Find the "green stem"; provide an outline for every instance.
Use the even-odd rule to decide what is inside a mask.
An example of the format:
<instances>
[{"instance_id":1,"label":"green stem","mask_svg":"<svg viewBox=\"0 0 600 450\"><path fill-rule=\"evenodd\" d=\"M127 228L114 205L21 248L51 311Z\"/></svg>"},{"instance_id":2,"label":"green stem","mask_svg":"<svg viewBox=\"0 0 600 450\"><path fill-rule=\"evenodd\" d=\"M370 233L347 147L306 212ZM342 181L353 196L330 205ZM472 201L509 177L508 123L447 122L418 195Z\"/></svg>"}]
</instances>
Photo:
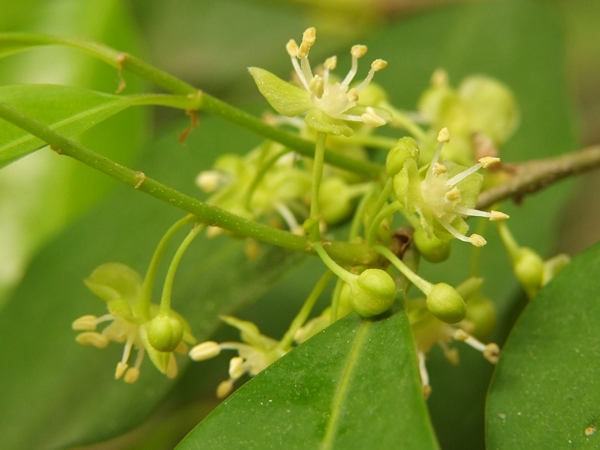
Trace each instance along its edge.
<instances>
[{"instance_id":1,"label":"green stem","mask_svg":"<svg viewBox=\"0 0 600 450\"><path fill-rule=\"evenodd\" d=\"M330 324L332 324L338 320L339 300L340 300L341 290L343 286L344 281L342 279L338 278L336 282L332 296L331 310L330 315Z\"/></svg>"},{"instance_id":2,"label":"green stem","mask_svg":"<svg viewBox=\"0 0 600 450\"><path fill-rule=\"evenodd\" d=\"M210 114L214 115L266 138L278 142L303 155L312 157L314 153L314 144L295 135L269 125L257 118L201 91L189 84L127 53L121 52L105 45L86 39L55 36L31 33L0 33L0 45L10 49L2 55L19 52L33 46L63 45L83 51L116 68L120 71L127 70L175 94L189 96L195 106L189 109L200 109ZM382 173L382 166L368 161L358 161L335 152L327 152L325 159L327 163L353 172L376 178Z\"/></svg>"},{"instance_id":3,"label":"green stem","mask_svg":"<svg viewBox=\"0 0 600 450\"><path fill-rule=\"evenodd\" d=\"M316 302L333 276L333 272L327 270L316 284L297 315L293 320L288 330L283 337L278 345L279 348L285 351L291 349L294 337L299 329L303 326L311 312Z\"/></svg>"},{"instance_id":4,"label":"green stem","mask_svg":"<svg viewBox=\"0 0 600 450\"><path fill-rule=\"evenodd\" d=\"M343 145L354 144L367 147L389 150L391 148L397 143L397 139L381 136L365 135L359 134L355 134L349 137L332 137L331 141L338 142Z\"/></svg>"},{"instance_id":5,"label":"green stem","mask_svg":"<svg viewBox=\"0 0 600 450\"><path fill-rule=\"evenodd\" d=\"M413 284L426 295L429 295L433 287L433 285L416 274L402 261L387 248L379 245L373 247L374 250L382 255L387 259Z\"/></svg>"},{"instance_id":6,"label":"green stem","mask_svg":"<svg viewBox=\"0 0 600 450\"><path fill-rule=\"evenodd\" d=\"M498 231L504 246L513 264L517 262L519 256L520 250L520 246L514 238L507 225L501 221L497 222Z\"/></svg>"},{"instance_id":7,"label":"green stem","mask_svg":"<svg viewBox=\"0 0 600 450\"><path fill-rule=\"evenodd\" d=\"M396 201L384 207L374 218L369 227L367 235L367 244L372 247L375 242L377 236L377 232L380 224L384 219L403 208L402 203Z\"/></svg>"},{"instance_id":8,"label":"green stem","mask_svg":"<svg viewBox=\"0 0 600 450\"><path fill-rule=\"evenodd\" d=\"M381 107L388 110L392 115L392 125L404 129L410 133L416 139L422 142L426 142L430 139L425 132L417 125L415 121L408 116L405 112L399 110L388 103L383 103Z\"/></svg>"},{"instance_id":9,"label":"green stem","mask_svg":"<svg viewBox=\"0 0 600 450\"><path fill-rule=\"evenodd\" d=\"M182 242L176 252L171 262L166 276L161 299L160 308L161 314L169 314L171 311L171 304L172 288L176 272L180 262L185 252L191 243L199 233L203 230L204 226L197 223L194 227Z\"/></svg>"},{"instance_id":10,"label":"green stem","mask_svg":"<svg viewBox=\"0 0 600 450\"><path fill-rule=\"evenodd\" d=\"M324 249L320 243L316 242L313 243L313 247L325 265L342 280L349 284L351 284L356 280L357 276L351 273L344 269L333 260Z\"/></svg>"},{"instance_id":11,"label":"green stem","mask_svg":"<svg viewBox=\"0 0 600 450\"><path fill-rule=\"evenodd\" d=\"M191 214L179 220L168 229L161 239L153 255L145 276L143 283L139 301L136 307L138 313L144 317L149 318L149 308L151 301L153 287L159 263L166 248L171 239L176 232L195 218Z\"/></svg>"},{"instance_id":12,"label":"green stem","mask_svg":"<svg viewBox=\"0 0 600 450\"><path fill-rule=\"evenodd\" d=\"M320 220L319 200L320 186L322 178L324 163L325 145L327 134L323 132L318 132L315 147L315 152L313 164L313 175L311 191L310 218L313 222L310 232L311 241L317 242L320 238L319 222Z\"/></svg>"},{"instance_id":13,"label":"green stem","mask_svg":"<svg viewBox=\"0 0 600 450\"><path fill-rule=\"evenodd\" d=\"M140 172L134 171L98 154L53 130L49 127L0 101L0 117L27 131L50 145L54 151L71 157L126 184L193 215L200 221L208 225L220 227L242 235L291 250L306 253L313 253L312 247L309 239L250 220L242 218L232 213L199 201L162 184ZM353 244L335 241L327 244L332 257L348 264L371 264L377 256L363 244Z\"/></svg>"}]
</instances>

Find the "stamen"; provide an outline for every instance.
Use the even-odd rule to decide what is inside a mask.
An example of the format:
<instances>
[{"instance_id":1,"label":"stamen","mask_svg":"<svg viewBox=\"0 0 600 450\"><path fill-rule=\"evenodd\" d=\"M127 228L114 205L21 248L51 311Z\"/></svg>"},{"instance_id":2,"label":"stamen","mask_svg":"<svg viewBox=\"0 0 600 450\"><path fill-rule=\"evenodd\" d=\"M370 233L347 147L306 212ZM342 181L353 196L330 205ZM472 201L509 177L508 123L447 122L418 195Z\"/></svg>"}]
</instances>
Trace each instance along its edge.
<instances>
[{"instance_id":1,"label":"stamen","mask_svg":"<svg viewBox=\"0 0 600 450\"><path fill-rule=\"evenodd\" d=\"M462 341L473 348L483 353L484 357L489 361L493 363L497 362L500 350L496 344L492 343L486 345L481 342L468 334L462 329L459 329L454 332L453 337L454 339Z\"/></svg>"},{"instance_id":2,"label":"stamen","mask_svg":"<svg viewBox=\"0 0 600 450\"><path fill-rule=\"evenodd\" d=\"M476 247L482 247L486 245L487 241L480 235L476 234L472 234L470 237L470 243Z\"/></svg>"},{"instance_id":3,"label":"stamen","mask_svg":"<svg viewBox=\"0 0 600 450\"><path fill-rule=\"evenodd\" d=\"M358 101L359 97L358 92L355 88L351 88L347 93L346 96L349 102L354 102Z\"/></svg>"},{"instance_id":4,"label":"stamen","mask_svg":"<svg viewBox=\"0 0 600 450\"><path fill-rule=\"evenodd\" d=\"M308 83L307 78L304 73L298 62L298 60L294 57L292 57L291 60L292 64L297 75L306 90L310 91ZM309 73L308 80L312 80L312 74L309 69Z\"/></svg>"},{"instance_id":5,"label":"stamen","mask_svg":"<svg viewBox=\"0 0 600 450\"><path fill-rule=\"evenodd\" d=\"M329 72L335 69L337 64L337 59L336 55L326 59L324 63L324 75L323 77L326 84L329 82Z\"/></svg>"},{"instance_id":6,"label":"stamen","mask_svg":"<svg viewBox=\"0 0 600 450\"><path fill-rule=\"evenodd\" d=\"M417 353L419 365L419 371L421 379L422 389L424 397L427 399L431 392L431 387L429 383L429 378L425 362L425 355L422 351Z\"/></svg>"},{"instance_id":7,"label":"stamen","mask_svg":"<svg viewBox=\"0 0 600 450\"><path fill-rule=\"evenodd\" d=\"M289 208L285 205L279 202L274 205L275 208L282 217L286 223L290 231L294 234L300 235L304 235L304 231L302 226L298 224L297 220Z\"/></svg>"},{"instance_id":8,"label":"stamen","mask_svg":"<svg viewBox=\"0 0 600 450\"><path fill-rule=\"evenodd\" d=\"M500 162L500 158L488 156L486 157L480 158L478 162L482 164L483 168L487 169L489 166Z\"/></svg>"},{"instance_id":9,"label":"stamen","mask_svg":"<svg viewBox=\"0 0 600 450\"><path fill-rule=\"evenodd\" d=\"M196 361L201 361L213 358L220 354L221 348L217 342L211 341L206 341L195 346L190 350L189 354L190 358Z\"/></svg>"},{"instance_id":10,"label":"stamen","mask_svg":"<svg viewBox=\"0 0 600 450\"><path fill-rule=\"evenodd\" d=\"M309 84L309 91L314 94L317 98L321 99L324 93L324 79L318 75L315 75Z\"/></svg>"},{"instance_id":11,"label":"stamen","mask_svg":"<svg viewBox=\"0 0 600 450\"><path fill-rule=\"evenodd\" d=\"M213 170L208 171L204 171L200 172L195 181L197 186L207 193L211 193L215 191L219 186L223 178L220 172Z\"/></svg>"},{"instance_id":12,"label":"stamen","mask_svg":"<svg viewBox=\"0 0 600 450\"><path fill-rule=\"evenodd\" d=\"M72 329L76 331L95 331L97 326L97 317L93 315L85 315L75 320L72 324Z\"/></svg>"},{"instance_id":13,"label":"stamen","mask_svg":"<svg viewBox=\"0 0 600 450\"><path fill-rule=\"evenodd\" d=\"M233 389L233 380L226 380L222 382L221 382L217 388L216 393L217 398L221 399L226 397L230 394Z\"/></svg>"},{"instance_id":14,"label":"stamen","mask_svg":"<svg viewBox=\"0 0 600 450\"><path fill-rule=\"evenodd\" d=\"M297 58L303 59L307 57L309 53L310 49L314 44L316 40L316 30L313 26L304 31L302 41L298 51Z\"/></svg>"},{"instance_id":15,"label":"stamen","mask_svg":"<svg viewBox=\"0 0 600 450\"><path fill-rule=\"evenodd\" d=\"M76 336L76 341L83 345L89 346L93 346L97 348L104 348L109 344L109 339L105 336L99 333L92 331L86 331L81 333Z\"/></svg>"},{"instance_id":16,"label":"stamen","mask_svg":"<svg viewBox=\"0 0 600 450\"><path fill-rule=\"evenodd\" d=\"M450 134L448 128L444 127L445 128L442 128L438 134L437 140L441 143L441 142L448 143L450 139Z\"/></svg>"},{"instance_id":17,"label":"stamen","mask_svg":"<svg viewBox=\"0 0 600 450\"><path fill-rule=\"evenodd\" d=\"M381 70L387 66L387 62L380 59L378 59L372 62L371 68L366 78L361 82L359 86L356 87L357 91L359 92L367 86L372 80L374 76L375 72Z\"/></svg>"},{"instance_id":18,"label":"stamen","mask_svg":"<svg viewBox=\"0 0 600 450\"><path fill-rule=\"evenodd\" d=\"M449 132L447 128L442 128L439 133L437 139L439 143L438 144L431 162L429 171L432 175L434 172L434 168L437 166L441 151L444 143L448 143L450 137Z\"/></svg>"},{"instance_id":19,"label":"stamen","mask_svg":"<svg viewBox=\"0 0 600 450\"><path fill-rule=\"evenodd\" d=\"M459 357L458 350L455 348L450 348L445 341L438 341L438 345L441 347L445 357L452 365L458 365L460 361L459 362Z\"/></svg>"},{"instance_id":20,"label":"stamen","mask_svg":"<svg viewBox=\"0 0 600 450\"><path fill-rule=\"evenodd\" d=\"M169 360L166 371L165 373L168 378L172 379L176 377L178 373L178 368L177 363L175 357L173 353L170 353Z\"/></svg>"},{"instance_id":21,"label":"stamen","mask_svg":"<svg viewBox=\"0 0 600 450\"><path fill-rule=\"evenodd\" d=\"M461 181L473 173L477 171L482 168L486 168L490 166L499 162L500 160L499 158L491 157L484 157L479 160L479 163L471 167L456 175L447 181L447 185L452 186Z\"/></svg>"},{"instance_id":22,"label":"stamen","mask_svg":"<svg viewBox=\"0 0 600 450\"><path fill-rule=\"evenodd\" d=\"M442 69L438 69L433 72L433 73L431 77L431 85L435 88L439 88L446 87L448 84L448 76L446 71Z\"/></svg>"},{"instance_id":23,"label":"stamen","mask_svg":"<svg viewBox=\"0 0 600 450\"><path fill-rule=\"evenodd\" d=\"M506 214L501 212L492 210L490 213L490 221L494 221L505 220L509 218L509 215Z\"/></svg>"},{"instance_id":24,"label":"stamen","mask_svg":"<svg viewBox=\"0 0 600 450\"><path fill-rule=\"evenodd\" d=\"M242 357L236 356L238 357L233 357L230 361L229 370L229 374L232 380L236 380L240 378L245 372L243 367L245 362Z\"/></svg>"},{"instance_id":25,"label":"stamen","mask_svg":"<svg viewBox=\"0 0 600 450\"><path fill-rule=\"evenodd\" d=\"M118 362L115 373L115 379L119 379L124 375L128 368L128 366L127 364L122 362Z\"/></svg>"},{"instance_id":26,"label":"stamen","mask_svg":"<svg viewBox=\"0 0 600 450\"><path fill-rule=\"evenodd\" d=\"M365 113L361 115L361 118L364 123L371 126L376 127L382 126L386 124L386 121L378 115L372 107L367 107Z\"/></svg>"},{"instance_id":27,"label":"stamen","mask_svg":"<svg viewBox=\"0 0 600 450\"><path fill-rule=\"evenodd\" d=\"M445 221L443 221L438 219L438 222L451 234L456 238L464 242L473 243L471 239L471 238L468 237L459 233L454 227Z\"/></svg>"},{"instance_id":28,"label":"stamen","mask_svg":"<svg viewBox=\"0 0 600 450\"><path fill-rule=\"evenodd\" d=\"M439 163L437 163L434 165L433 172L434 174L439 175L443 174L447 172L447 168L443 165Z\"/></svg>"},{"instance_id":29,"label":"stamen","mask_svg":"<svg viewBox=\"0 0 600 450\"><path fill-rule=\"evenodd\" d=\"M352 58L351 68L347 75L341 84L344 86L348 86L353 79L357 72L358 64L358 58L363 57L367 50L367 47L363 45L356 45L351 48L351 52Z\"/></svg>"},{"instance_id":30,"label":"stamen","mask_svg":"<svg viewBox=\"0 0 600 450\"><path fill-rule=\"evenodd\" d=\"M139 378L140 374L140 370L139 369L134 367L135 368L129 368L126 373L124 379L125 383L131 384L135 383Z\"/></svg>"},{"instance_id":31,"label":"stamen","mask_svg":"<svg viewBox=\"0 0 600 450\"><path fill-rule=\"evenodd\" d=\"M446 193L444 197L446 201L451 202L459 201L461 198L461 194L460 190L456 187L453 187L452 189L447 192ZM461 207L457 205L454 209L457 210Z\"/></svg>"},{"instance_id":32,"label":"stamen","mask_svg":"<svg viewBox=\"0 0 600 450\"><path fill-rule=\"evenodd\" d=\"M286 50L290 56L290 57L294 58L294 59L298 57L298 54L299 48L297 44L294 39L291 39L286 45Z\"/></svg>"}]
</instances>

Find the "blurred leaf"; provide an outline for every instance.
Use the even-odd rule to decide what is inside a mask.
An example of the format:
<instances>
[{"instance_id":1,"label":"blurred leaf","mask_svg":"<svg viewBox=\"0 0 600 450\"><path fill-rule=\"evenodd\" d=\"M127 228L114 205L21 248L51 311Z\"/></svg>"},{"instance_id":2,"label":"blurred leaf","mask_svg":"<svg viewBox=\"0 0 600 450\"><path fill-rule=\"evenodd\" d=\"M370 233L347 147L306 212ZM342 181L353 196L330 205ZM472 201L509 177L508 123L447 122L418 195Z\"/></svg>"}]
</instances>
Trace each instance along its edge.
<instances>
[{"instance_id":1,"label":"blurred leaf","mask_svg":"<svg viewBox=\"0 0 600 450\"><path fill-rule=\"evenodd\" d=\"M24 113L48 125L52 128L66 136L72 136L98 124L115 114L129 107L141 103L142 97L112 95L80 88L56 85L15 85L0 87L0 100L18 109ZM0 168L33 151L46 146L44 142L6 121L2 121L0 125Z\"/></svg>"},{"instance_id":2,"label":"blurred leaf","mask_svg":"<svg viewBox=\"0 0 600 450\"><path fill-rule=\"evenodd\" d=\"M117 184L107 177L66 158L60 158L49 152L37 152L0 170L0 268L0 307L10 288L18 282L29 259L39 246L105 195ZM17 7L28 10L9 19L6 28L12 31L33 31L91 38L139 56L138 37L126 4L118 0L60 0L49 2L42 0L26 0ZM0 60L0 84L70 84L99 91L114 92L119 84L119 77L116 69L72 49L48 47L36 49ZM139 107L121 112L117 118L111 118L83 133L76 139L123 164L128 164L139 152L148 123L148 112ZM126 92L139 92L142 85L137 78L127 79ZM9 15L14 8L14 2L0 0L1 10Z\"/></svg>"},{"instance_id":3,"label":"blurred leaf","mask_svg":"<svg viewBox=\"0 0 600 450\"><path fill-rule=\"evenodd\" d=\"M0 415L0 449L51 449L103 440L121 433L141 422L161 400L174 382L161 375L147 360L143 363L141 379L133 386L114 380L114 370L123 348L114 344L103 350L80 346L74 340L76 333L70 327L71 321L84 314L105 314L105 305L88 291L82 281L99 265L108 261L124 262L143 274L156 244L168 226L184 214L130 188L123 187L101 206L65 232L38 255L23 281L0 315L0 358L12 363L0 372L0 400L4 413ZM218 315L231 313L245 303L258 297L300 257L275 248L260 247L259 258L249 261L244 252L245 242L223 236L212 240L200 238L192 244L178 272L173 299L174 307L188 319L197 338L204 339L219 325ZM208 118L189 136L185 148L177 143L177 136L183 126L165 136L153 149L147 160L139 168L149 175L193 195L199 191L192 183L196 173L207 166L222 149L245 149L257 139L221 122ZM184 235L178 235L167 257L172 256L176 243ZM182 357L180 363L186 364L188 357ZM163 278L159 277L155 295Z\"/></svg>"},{"instance_id":4,"label":"blurred leaf","mask_svg":"<svg viewBox=\"0 0 600 450\"><path fill-rule=\"evenodd\" d=\"M248 382L215 410L179 444L177 450L198 449L279 449L286 448L303 449L364 449L417 448L425 450L438 448L429 420L420 384L411 332L405 312L401 310L390 316L374 321L361 320L357 314L349 315L292 351Z\"/></svg>"},{"instance_id":5,"label":"blurred leaf","mask_svg":"<svg viewBox=\"0 0 600 450\"><path fill-rule=\"evenodd\" d=\"M598 296L600 281L597 276L600 270L600 245L596 244L578 256L549 283L528 306L516 324L503 351L490 388L487 407L487 442L490 449L539 448L598 448L600 436L597 431L600 414L600 370L600 328L598 322L600 307Z\"/></svg>"}]
</instances>

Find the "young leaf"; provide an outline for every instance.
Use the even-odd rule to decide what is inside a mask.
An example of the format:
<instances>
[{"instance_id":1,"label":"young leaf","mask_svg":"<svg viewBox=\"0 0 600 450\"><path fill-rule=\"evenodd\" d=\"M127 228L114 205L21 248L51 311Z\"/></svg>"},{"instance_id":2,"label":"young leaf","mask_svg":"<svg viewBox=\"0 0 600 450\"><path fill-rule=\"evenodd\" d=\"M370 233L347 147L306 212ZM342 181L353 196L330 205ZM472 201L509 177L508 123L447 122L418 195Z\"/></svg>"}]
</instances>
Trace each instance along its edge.
<instances>
[{"instance_id":1,"label":"young leaf","mask_svg":"<svg viewBox=\"0 0 600 450\"><path fill-rule=\"evenodd\" d=\"M178 450L201 449L264 449L268 448L321 449L366 449L417 448L425 450L438 448L428 416L421 388L411 331L404 309L377 320L363 320L356 314L352 314L334 324L285 356L244 385L193 430L178 446Z\"/></svg>"},{"instance_id":2,"label":"young leaf","mask_svg":"<svg viewBox=\"0 0 600 450\"><path fill-rule=\"evenodd\" d=\"M516 324L503 350L490 389L486 411L487 444L489 448L500 449L529 448L598 448L600 444L597 428L600 420L600 377L600 329L598 325L600 306L598 301L600 261L600 244L595 244L576 258L566 267L533 299Z\"/></svg>"}]
</instances>

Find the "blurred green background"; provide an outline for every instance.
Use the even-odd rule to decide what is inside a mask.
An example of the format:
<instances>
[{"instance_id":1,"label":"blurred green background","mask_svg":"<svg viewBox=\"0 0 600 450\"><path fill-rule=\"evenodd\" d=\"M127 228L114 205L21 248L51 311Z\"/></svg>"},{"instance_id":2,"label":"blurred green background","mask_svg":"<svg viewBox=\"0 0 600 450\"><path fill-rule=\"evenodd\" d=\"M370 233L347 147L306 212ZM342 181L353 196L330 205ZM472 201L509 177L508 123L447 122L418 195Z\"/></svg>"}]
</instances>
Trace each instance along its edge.
<instances>
[{"instance_id":1,"label":"blurred green background","mask_svg":"<svg viewBox=\"0 0 600 450\"><path fill-rule=\"evenodd\" d=\"M85 0L24 0L18 3L0 0L0 31L34 31L89 37L136 55L202 89L236 105L254 105L261 99L246 71L247 66L260 66L285 78L291 69L282 45L292 37L298 40L305 27L316 26L319 33L318 45L314 48L314 60L346 51L347 47L377 32L383 25L416 18L462 3L483 3L433 0L298 0L294 1L260 0ZM117 183L73 162L38 152L0 171L0 307L17 285L37 251L90 210L116 188ZM600 0L556 1L536 2L551 9L561 27L565 44L564 75L567 79L572 108L576 115L581 147L600 143ZM138 429L111 441L85 448L100 450L134 448L156 450L170 448L216 404L212 391L225 374L224 358L190 369L161 407ZM68 84L111 92L115 91L119 81L115 71L85 56L66 49L44 48L1 60L0 79L1 84L28 83L49 83ZM81 141L123 164L142 159L152 140L172 135L183 126L183 114L175 111L134 109L108 121L81 137ZM600 238L600 194L600 177L593 173L583 177L579 183L580 195L570 202L556 249L574 254ZM319 272L319 262L309 261L297 272L285 278L267 296L244 312L244 318L263 322L276 303L279 318L265 333L280 336L310 288L303 280L315 278ZM466 448L463 440L440 435L442 448ZM142 82L128 75L126 93L140 92L145 87ZM298 293L282 306L279 299L291 290ZM216 340L237 337L226 329ZM482 438L474 438L472 448L482 448ZM208 161L213 157L216 149L206 149ZM415 61L403 60L408 72ZM178 152L177 142L172 142L172 152ZM225 151L244 151L240 147Z\"/></svg>"}]
</instances>

